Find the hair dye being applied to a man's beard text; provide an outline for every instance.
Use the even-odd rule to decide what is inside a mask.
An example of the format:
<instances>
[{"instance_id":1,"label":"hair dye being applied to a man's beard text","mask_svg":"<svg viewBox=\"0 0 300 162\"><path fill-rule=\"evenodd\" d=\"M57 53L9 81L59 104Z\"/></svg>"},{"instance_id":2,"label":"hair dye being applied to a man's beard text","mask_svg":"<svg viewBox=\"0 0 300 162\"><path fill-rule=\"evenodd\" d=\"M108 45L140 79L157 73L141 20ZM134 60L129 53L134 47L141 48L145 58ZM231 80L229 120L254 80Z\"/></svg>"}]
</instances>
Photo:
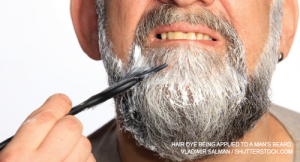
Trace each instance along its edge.
<instances>
[{"instance_id":1,"label":"hair dye being applied to a man's beard text","mask_svg":"<svg viewBox=\"0 0 300 162\"><path fill-rule=\"evenodd\" d=\"M104 64L109 76L109 83L112 84L119 81L130 70L137 67L150 67L168 63L169 67L143 82L128 92L115 98L116 107L120 114L119 121L123 123L125 131L130 131L139 144L158 153L162 157L177 161L181 161L207 158L216 154L184 154L180 151L185 147L171 147L172 142L232 142L238 140L254 127L256 123L268 109L270 105L269 93L270 83L277 61L277 56L281 32L281 26L282 10L282 0L274 0L270 15L270 31L268 40L263 52L262 57L253 74L248 74L246 69L245 52L242 42L233 26L221 15L215 15L206 9L191 13L183 13L172 5L161 5L149 12L140 22L136 31L136 38L132 48L128 51L131 53L128 65L123 64L112 52L113 44L105 33L105 11L101 0L98 3L100 50ZM226 40L227 46L225 53L220 53L207 49L203 49L192 43L187 44L176 47L147 48L147 36L150 30L159 25L170 25L176 22L186 22L192 24L202 24L221 33ZM194 149L201 149L200 146Z\"/></svg>"}]
</instances>

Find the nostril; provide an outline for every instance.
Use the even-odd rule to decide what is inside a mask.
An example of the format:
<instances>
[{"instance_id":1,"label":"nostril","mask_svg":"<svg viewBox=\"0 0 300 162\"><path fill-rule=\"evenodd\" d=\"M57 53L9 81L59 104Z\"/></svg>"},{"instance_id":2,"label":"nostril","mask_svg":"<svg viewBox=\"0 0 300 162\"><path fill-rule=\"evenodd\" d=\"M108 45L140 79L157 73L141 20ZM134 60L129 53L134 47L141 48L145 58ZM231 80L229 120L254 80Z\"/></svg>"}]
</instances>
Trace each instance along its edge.
<instances>
[{"instance_id":1,"label":"nostril","mask_svg":"<svg viewBox=\"0 0 300 162\"><path fill-rule=\"evenodd\" d=\"M156 37L156 38L161 39L162 39L161 36L161 34L157 34Z\"/></svg>"}]
</instances>

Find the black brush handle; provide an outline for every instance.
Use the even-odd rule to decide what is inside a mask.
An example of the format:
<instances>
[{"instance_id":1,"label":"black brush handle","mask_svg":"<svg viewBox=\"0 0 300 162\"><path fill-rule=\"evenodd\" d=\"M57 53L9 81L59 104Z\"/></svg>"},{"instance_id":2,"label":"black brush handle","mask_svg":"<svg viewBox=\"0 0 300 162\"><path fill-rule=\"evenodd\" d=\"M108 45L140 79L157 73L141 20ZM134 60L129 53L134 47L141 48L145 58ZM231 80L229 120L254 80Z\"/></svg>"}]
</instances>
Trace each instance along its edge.
<instances>
[{"instance_id":1,"label":"black brush handle","mask_svg":"<svg viewBox=\"0 0 300 162\"><path fill-rule=\"evenodd\" d=\"M135 77L133 78L127 79L108 88L102 92L99 93L91 97L82 103L78 105L73 107L67 115L75 115L88 108L90 108L104 102L109 99L119 94L128 90L142 80L142 79ZM0 143L0 151L11 141L14 136L11 137Z\"/></svg>"},{"instance_id":2,"label":"black brush handle","mask_svg":"<svg viewBox=\"0 0 300 162\"><path fill-rule=\"evenodd\" d=\"M90 108L103 102L119 94L128 90L142 80L136 77L133 78L122 81L116 85L115 85L112 87L110 87L102 92L99 93L91 97L82 103L72 108L70 112L66 115L75 115L84 110L87 108Z\"/></svg>"},{"instance_id":3,"label":"black brush handle","mask_svg":"<svg viewBox=\"0 0 300 162\"><path fill-rule=\"evenodd\" d=\"M0 143L0 151L11 141L14 136L11 137Z\"/></svg>"}]
</instances>

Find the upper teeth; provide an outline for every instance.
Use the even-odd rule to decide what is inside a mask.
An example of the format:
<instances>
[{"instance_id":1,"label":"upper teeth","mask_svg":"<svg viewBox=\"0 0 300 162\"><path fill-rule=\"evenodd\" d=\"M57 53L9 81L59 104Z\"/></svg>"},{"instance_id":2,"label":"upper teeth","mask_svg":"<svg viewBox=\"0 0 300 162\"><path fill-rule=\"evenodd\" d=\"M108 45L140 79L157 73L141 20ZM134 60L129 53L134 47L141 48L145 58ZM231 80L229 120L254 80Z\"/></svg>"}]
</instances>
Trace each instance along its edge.
<instances>
[{"instance_id":1,"label":"upper teeth","mask_svg":"<svg viewBox=\"0 0 300 162\"><path fill-rule=\"evenodd\" d=\"M189 32L187 33L181 32L177 32L177 31L175 32L171 32L163 33L162 32L161 37L164 41L164 39L170 39L168 40L175 39L180 39L197 40L212 40L212 38L205 34Z\"/></svg>"}]
</instances>

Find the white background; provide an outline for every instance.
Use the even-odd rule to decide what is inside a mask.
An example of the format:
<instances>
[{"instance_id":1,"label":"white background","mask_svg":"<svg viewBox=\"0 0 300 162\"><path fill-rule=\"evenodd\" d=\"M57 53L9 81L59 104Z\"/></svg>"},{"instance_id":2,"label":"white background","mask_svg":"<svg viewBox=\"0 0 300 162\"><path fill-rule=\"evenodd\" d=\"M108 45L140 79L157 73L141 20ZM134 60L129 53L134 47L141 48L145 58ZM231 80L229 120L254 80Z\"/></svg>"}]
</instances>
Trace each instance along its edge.
<instances>
[{"instance_id":1,"label":"white background","mask_svg":"<svg viewBox=\"0 0 300 162\"><path fill-rule=\"evenodd\" d=\"M74 105L78 104L93 95L99 92L107 87L107 77L101 61L94 61L87 57L81 49L78 43L72 24L70 14L70 0L0 0L0 109L0 142L14 134L19 126L28 115L37 108L51 95L55 93L63 93L69 96ZM286 107L295 111L300 112L298 91L300 91L300 79L299 75L300 65L300 35L299 31L290 54L288 58L278 65L272 83L273 97L272 99L274 103ZM100 127L115 116L114 103L110 100L93 110L88 110L76 116L82 121L84 127L83 135L88 135L96 129Z\"/></svg>"}]
</instances>

